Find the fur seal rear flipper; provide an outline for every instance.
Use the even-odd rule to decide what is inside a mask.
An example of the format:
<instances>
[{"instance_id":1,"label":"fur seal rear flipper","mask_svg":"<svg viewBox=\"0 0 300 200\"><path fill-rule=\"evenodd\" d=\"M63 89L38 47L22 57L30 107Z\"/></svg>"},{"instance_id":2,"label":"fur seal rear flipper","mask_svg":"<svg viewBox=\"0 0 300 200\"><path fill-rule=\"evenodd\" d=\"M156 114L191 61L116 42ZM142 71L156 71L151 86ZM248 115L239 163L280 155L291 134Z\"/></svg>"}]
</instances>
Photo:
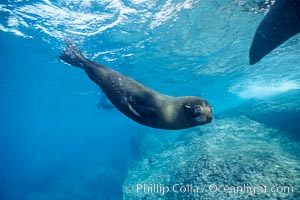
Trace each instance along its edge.
<instances>
[{"instance_id":1,"label":"fur seal rear flipper","mask_svg":"<svg viewBox=\"0 0 300 200\"><path fill-rule=\"evenodd\" d=\"M68 40L68 47L60 57L61 60L72 65L83 69L89 77L92 80L100 87L115 107L129 118L139 123L150 127L163 129L174 130L182 129L205 124L211 122L213 118L212 113L212 109L208 102L201 98L193 96L175 97L165 95L157 92L115 71L96 62L89 60L83 56L73 44Z\"/></svg>"},{"instance_id":2,"label":"fur seal rear flipper","mask_svg":"<svg viewBox=\"0 0 300 200\"><path fill-rule=\"evenodd\" d=\"M250 65L254 64L260 61L267 54L293 36L300 32L300 0L276 0L274 4L272 5L270 10L263 19L256 31L250 50L249 54L250 60Z\"/></svg>"}]
</instances>

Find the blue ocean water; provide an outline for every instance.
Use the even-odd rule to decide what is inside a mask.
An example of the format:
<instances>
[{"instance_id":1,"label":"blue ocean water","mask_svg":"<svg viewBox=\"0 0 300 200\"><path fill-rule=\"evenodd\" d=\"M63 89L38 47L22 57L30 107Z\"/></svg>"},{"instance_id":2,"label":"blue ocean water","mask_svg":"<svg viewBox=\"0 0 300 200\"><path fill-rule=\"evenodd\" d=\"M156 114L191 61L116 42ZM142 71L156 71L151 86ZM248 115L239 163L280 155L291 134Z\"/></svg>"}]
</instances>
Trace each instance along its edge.
<instances>
[{"instance_id":1,"label":"blue ocean water","mask_svg":"<svg viewBox=\"0 0 300 200\"><path fill-rule=\"evenodd\" d=\"M1 0L0 5L0 65L1 69L0 88L0 199L121 199L123 182L130 164L135 158L132 148L132 138L145 131L152 131L158 134L178 134L179 131L168 131L154 130L135 123L113 108L98 87L81 70L62 63L58 58L65 47L65 38L70 38L87 57L114 69L157 91L174 96L192 95L204 97L212 104L215 114L240 105L251 99L262 100L300 88L300 37L297 35L269 54L259 63L253 66L248 65L248 51L256 28L267 10L260 8L261 1L173 0L162 1L142 0L33 0Z\"/></svg>"}]
</instances>

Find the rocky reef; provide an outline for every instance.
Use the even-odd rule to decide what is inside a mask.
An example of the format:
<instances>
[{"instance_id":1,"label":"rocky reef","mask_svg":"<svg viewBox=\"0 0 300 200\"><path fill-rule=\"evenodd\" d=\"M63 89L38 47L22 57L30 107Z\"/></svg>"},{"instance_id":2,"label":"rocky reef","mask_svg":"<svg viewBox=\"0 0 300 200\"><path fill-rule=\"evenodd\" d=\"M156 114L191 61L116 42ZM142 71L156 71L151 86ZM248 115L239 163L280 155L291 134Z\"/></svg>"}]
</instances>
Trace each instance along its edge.
<instances>
[{"instance_id":1,"label":"rocky reef","mask_svg":"<svg viewBox=\"0 0 300 200\"><path fill-rule=\"evenodd\" d=\"M300 124L299 126L300 118L300 90L298 89L296 90L292 90L286 93L264 99L253 99L246 102L240 106L219 114L217 117L220 118L228 116L238 116L242 115L246 116L251 119L269 126L278 128L294 139L300 140Z\"/></svg>"}]
</instances>

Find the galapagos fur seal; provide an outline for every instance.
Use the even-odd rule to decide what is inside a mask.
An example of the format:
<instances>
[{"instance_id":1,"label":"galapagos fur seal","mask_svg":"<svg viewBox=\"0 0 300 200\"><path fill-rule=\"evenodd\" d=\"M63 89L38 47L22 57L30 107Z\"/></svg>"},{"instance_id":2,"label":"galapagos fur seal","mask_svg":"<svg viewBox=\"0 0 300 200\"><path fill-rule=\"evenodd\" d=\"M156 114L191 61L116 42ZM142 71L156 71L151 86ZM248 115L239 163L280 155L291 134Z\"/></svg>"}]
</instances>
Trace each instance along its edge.
<instances>
[{"instance_id":1,"label":"galapagos fur seal","mask_svg":"<svg viewBox=\"0 0 300 200\"><path fill-rule=\"evenodd\" d=\"M123 75L118 72L96 62L89 60L75 47L71 41L67 41L69 47L58 57L63 61L69 64L83 69L91 80L93 80L102 90L116 108L128 117L138 123L154 128L173 130L183 129L205 124L211 122L213 118L212 113L212 108L208 102L205 99L194 96L173 97L162 94L150 89L128 77Z\"/></svg>"}]
</instances>

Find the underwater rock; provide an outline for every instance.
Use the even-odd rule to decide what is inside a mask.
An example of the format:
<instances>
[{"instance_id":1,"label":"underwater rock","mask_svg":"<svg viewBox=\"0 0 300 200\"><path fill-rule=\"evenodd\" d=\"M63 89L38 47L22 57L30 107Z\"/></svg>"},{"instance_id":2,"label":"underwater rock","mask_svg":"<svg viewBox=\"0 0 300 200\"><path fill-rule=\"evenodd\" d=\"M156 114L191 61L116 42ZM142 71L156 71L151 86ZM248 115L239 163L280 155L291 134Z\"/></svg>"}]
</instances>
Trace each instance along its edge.
<instances>
[{"instance_id":1,"label":"underwater rock","mask_svg":"<svg viewBox=\"0 0 300 200\"><path fill-rule=\"evenodd\" d=\"M132 137L130 140L130 145L132 153L136 160L140 159L151 154L159 152L163 149L173 144L174 141L182 134L184 134L180 131L175 131L171 134L170 135L168 131L149 129L146 129L139 131L136 136Z\"/></svg>"},{"instance_id":2,"label":"underwater rock","mask_svg":"<svg viewBox=\"0 0 300 200\"><path fill-rule=\"evenodd\" d=\"M254 121L244 116L226 117L222 119L216 119L213 123L203 127L190 129L170 146L156 153L148 155L134 163L129 171L123 185L123 200L138 199L162 199L166 200L193 199L290 199L296 199L300 194L299 190L300 178L300 144L287 138L275 129ZM271 192L272 188L283 189L284 186L285 191L277 192Z\"/></svg>"},{"instance_id":3,"label":"underwater rock","mask_svg":"<svg viewBox=\"0 0 300 200\"><path fill-rule=\"evenodd\" d=\"M300 90L298 89L296 90L292 90L283 94L271 97L264 99L253 99L248 101L237 108L233 108L218 115L215 117L221 118L225 116L235 116L244 115L251 119L256 121L270 126L275 127L287 132L289 136L295 139L300 139L300 124L299 126L300 118Z\"/></svg>"}]
</instances>

